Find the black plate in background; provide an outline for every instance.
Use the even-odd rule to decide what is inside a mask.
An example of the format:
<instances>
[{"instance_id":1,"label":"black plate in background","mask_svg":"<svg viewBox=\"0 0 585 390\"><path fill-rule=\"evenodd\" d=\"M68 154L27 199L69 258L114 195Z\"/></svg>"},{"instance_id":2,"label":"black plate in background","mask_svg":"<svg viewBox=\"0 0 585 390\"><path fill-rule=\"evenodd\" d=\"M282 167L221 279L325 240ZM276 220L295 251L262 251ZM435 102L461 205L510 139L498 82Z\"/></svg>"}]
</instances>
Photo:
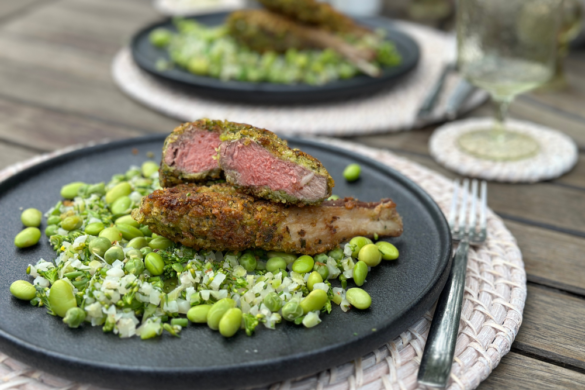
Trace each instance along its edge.
<instances>
[{"instance_id":1,"label":"black plate in background","mask_svg":"<svg viewBox=\"0 0 585 390\"><path fill-rule=\"evenodd\" d=\"M321 86L313 86L306 84L299 84L291 85L271 83L258 83L235 81L222 81L216 78L196 75L176 66L172 69L161 71L156 68L156 62L161 58L169 59L166 49L158 49L149 42L149 34L153 29L161 27L176 31L171 19L148 26L138 32L132 40L131 45L132 54L135 61L141 68L158 77L208 97L219 99L236 100L241 103L264 103L287 104L320 102L353 98L361 95L372 94L390 86L399 80L416 67L419 59L419 49L417 44L411 37L396 29L390 20L380 17L356 18L358 23L375 29L380 28L387 32L387 38L393 42L402 57L402 63L394 67L384 68L381 76L375 78L364 75L359 75L350 79L331 82ZM190 17L200 23L212 26L222 24L229 13L223 12Z\"/></svg>"},{"instance_id":2,"label":"black plate in background","mask_svg":"<svg viewBox=\"0 0 585 390\"><path fill-rule=\"evenodd\" d=\"M40 259L53 260L54 254L45 239L37 246L22 250L15 248L12 240L21 229L20 214L23 208L34 207L46 211L57 202L61 186L73 181L99 182L108 181L112 174L125 172L130 165L139 165L146 160L146 152L154 151L159 159L164 136L155 136L146 138L127 140L75 151L32 167L0 183L0 244L3 249L0 255L0 350L35 367L84 383L89 382L111 388L136 389L221 389L265 384L311 374L343 363L369 352L395 337L422 316L438 297L449 271L451 244L448 226L439 208L423 190L397 172L372 160L358 156L346 151L307 140L291 139L289 143L320 159L336 180L335 195L354 196L366 201L389 197L395 201L404 221L404 235L390 239L400 250L400 258L395 261L384 261L371 272L364 287L372 295L373 307L364 311L354 310L344 313L336 305L330 315L323 315L320 326L308 329L285 323L270 331L260 326L253 337L247 337L243 331L227 340L205 326L190 326L181 332L181 338L164 337L143 341L138 338L120 339L114 334L103 334L101 328L86 325L78 329L70 329L58 318L47 315L44 309L31 306L12 297L9 291L10 284L17 279L29 279L25 273L27 265ZM341 175L345 166L355 161L363 167L361 177L356 183L347 183ZM138 156L132 153L133 148L140 150ZM43 219L42 230L47 226Z\"/></svg>"}]
</instances>

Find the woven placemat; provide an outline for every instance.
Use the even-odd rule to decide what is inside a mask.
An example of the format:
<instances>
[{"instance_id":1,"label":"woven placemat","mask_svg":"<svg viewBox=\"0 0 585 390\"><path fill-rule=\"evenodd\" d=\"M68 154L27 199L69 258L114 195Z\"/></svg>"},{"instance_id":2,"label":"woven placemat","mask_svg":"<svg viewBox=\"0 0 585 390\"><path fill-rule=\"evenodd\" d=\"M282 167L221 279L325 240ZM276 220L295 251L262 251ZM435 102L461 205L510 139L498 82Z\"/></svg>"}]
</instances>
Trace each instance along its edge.
<instances>
[{"instance_id":1,"label":"woven placemat","mask_svg":"<svg viewBox=\"0 0 585 390\"><path fill-rule=\"evenodd\" d=\"M277 133L289 135L315 135L346 136L370 134L406 130L446 120L445 105L457 82L456 77L449 77L433 113L423 121L416 121L415 116L418 109L429 92L430 87L435 83L445 63L452 61L454 54L454 41L452 37L436 30L406 22L395 22L396 26L413 37L419 43L421 55L418 67L403 79L389 89L373 95L334 103L286 106L287 105L253 105L213 100L181 90L173 88L171 84L163 82L139 68L133 60L129 48L124 48L115 56L112 67L113 78L120 88L131 97L151 108L164 114L183 121L192 121L203 117L222 118L237 122L252 123L256 126L267 128ZM488 97L485 92L477 90L466 101L460 112L465 113L481 104Z\"/></svg>"},{"instance_id":2,"label":"woven placemat","mask_svg":"<svg viewBox=\"0 0 585 390\"><path fill-rule=\"evenodd\" d=\"M468 264L463 309L449 389L473 389L486 378L510 349L521 323L526 294L526 276L521 254L514 238L504 225L501 219L488 209L488 239L481 248L470 250ZM341 390L412 389L417 388L416 376L432 316L430 312L395 338L365 356L318 374L280 383L264 388L272 390L313 389ZM398 170L418 184L429 193L446 213L449 208L453 183L444 177L417 164L396 156L390 152L332 139L320 139L325 143L335 145L369 157ZM49 390L58 389L89 390L97 387L75 383L34 369L0 353L0 390L16 388L21 389ZM0 171L0 179L4 179L20 170L73 149L68 149L35 158Z\"/></svg>"},{"instance_id":3,"label":"woven placemat","mask_svg":"<svg viewBox=\"0 0 585 390\"><path fill-rule=\"evenodd\" d=\"M578 160L578 148L574 141L568 136L560 132L532 123L513 120L507 120L506 125L509 129L532 136L540 145L540 153L533 157L517 161L493 161L481 159L468 154L461 150L457 144L458 137L468 132L480 129L487 129L494 124L490 118L473 118L466 120L458 121L446 124L435 130L429 142L430 153L441 165L462 175L496 181L517 183L522 182L531 183L556 178L572 169Z\"/></svg>"},{"instance_id":4,"label":"woven placemat","mask_svg":"<svg viewBox=\"0 0 585 390\"><path fill-rule=\"evenodd\" d=\"M184 16L215 12L235 10L236 9L243 8L246 4L246 0L154 0L153 3L154 8L161 13L168 16Z\"/></svg>"}]
</instances>

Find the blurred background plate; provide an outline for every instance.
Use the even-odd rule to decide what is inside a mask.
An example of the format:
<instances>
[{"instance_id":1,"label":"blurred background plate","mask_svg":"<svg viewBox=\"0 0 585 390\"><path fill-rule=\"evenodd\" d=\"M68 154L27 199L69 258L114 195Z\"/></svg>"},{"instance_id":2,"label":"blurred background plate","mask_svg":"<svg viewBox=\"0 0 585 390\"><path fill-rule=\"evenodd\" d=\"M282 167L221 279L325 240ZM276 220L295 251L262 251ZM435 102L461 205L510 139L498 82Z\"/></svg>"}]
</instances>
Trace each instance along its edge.
<instances>
[{"instance_id":1,"label":"blurred background plate","mask_svg":"<svg viewBox=\"0 0 585 390\"><path fill-rule=\"evenodd\" d=\"M186 87L195 92L212 98L254 103L302 103L341 100L374 93L390 86L405 76L417 66L420 54L418 45L410 36L396 29L391 20L378 17L355 18L357 22L374 29L380 28L386 31L387 39L393 42L402 58L402 62L394 67L384 68L381 77L374 78L364 75L359 75L350 79L331 82L321 86L313 86L306 84L291 85L271 83L257 83L234 81L222 81L216 78L195 75L178 67L162 71L156 68L156 62L162 58L169 59L166 49L155 48L149 41L149 33L154 29L161 27L176 31L171 19L151 25L139 31L132 40L131 47L133 58L141 68L160 78L176 84L180 87ZM223 24L229 12L208 14L189 18L203 24L213 26Z\"/></svg>"}]
</instances>

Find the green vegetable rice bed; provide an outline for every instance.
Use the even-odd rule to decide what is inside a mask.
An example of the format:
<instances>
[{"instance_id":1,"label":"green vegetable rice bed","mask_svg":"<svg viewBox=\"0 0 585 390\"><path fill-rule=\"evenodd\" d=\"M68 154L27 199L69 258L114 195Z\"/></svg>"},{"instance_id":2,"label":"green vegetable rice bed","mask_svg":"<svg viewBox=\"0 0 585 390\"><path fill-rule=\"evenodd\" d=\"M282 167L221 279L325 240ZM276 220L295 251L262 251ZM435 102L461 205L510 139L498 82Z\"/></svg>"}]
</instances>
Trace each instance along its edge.
<instances>
[{"instance_id":1,"label":"green vegetable rice bed","mask_svg":"<svg viewBox=\"0 0 585 390\"><path fill-rule=\"evenodd\" d=\"M53 262L41 260L26 269L30 281L20 280L13 283L10 290L15 298L27 300L34 306L44 307L50 315L60 316L69 327L98 326L123 338L136 336L147 339L166 333L176 337L189 323L206 324L226 337L232 337L242 328L250 336L259 325L271 329L284 320L311 328L321 323L320 315L332 311L332 301L345 312L351 308L366 309L371 305L371 297L361 288L347 288L350 282L362 287L370 269L384 260L392 260L398 257L397 249L384 241L374 245L368 238L356 237L342 248L314 256L249 250L242 253L198 251L174 243L134 221L129 214L139 204L142 197L160 187L155 163L147 162L141 167L132 167L124 174L114 175L110 182L93 184L72 183L63 187L61 194L64 198L45 214L46 234L57 255ZM28 209L22 218L38 226L35 214ZM331 287L332 280L338 280L341 287Z\"/></svg>"}]
</instances>

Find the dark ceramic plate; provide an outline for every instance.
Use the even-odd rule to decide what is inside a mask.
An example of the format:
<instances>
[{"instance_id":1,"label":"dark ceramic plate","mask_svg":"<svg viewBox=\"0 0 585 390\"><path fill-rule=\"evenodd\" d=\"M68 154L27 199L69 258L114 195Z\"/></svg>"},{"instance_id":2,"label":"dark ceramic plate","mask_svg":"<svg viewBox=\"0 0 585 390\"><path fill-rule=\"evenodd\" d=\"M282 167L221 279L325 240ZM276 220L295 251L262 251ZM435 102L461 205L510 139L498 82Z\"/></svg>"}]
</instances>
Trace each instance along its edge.
<instances>
[{"instance_id":1,"label":"dark ceramic plate","mask_svg":"<svg viewBox=\"0 0 585 390\"><path fill-rule=\"evenodd\" d=\"M419 59L419 47L411 37L396 29L390 20L378 17L356 19L359 23L375 29L380 28L386 31L388 39L394 43L402 58L402 63L395 67L384 68L383 74L376 78L360 75L350 79L337 81L320 86L312 86L305 84L289 85L269 83L258 83L234 81L222 81L216 78L195 75L177 67L169 70L161 71L156 68L157 60L169 57L165 49L158 49L149 42L148 36L153 29L163 27L176 31L170 19L151 25L138 32L134 37L131 44L133 58L140 67L158 77L183 87L188 87L192 91L209 97L221 99L236 100L242 103L302 103L348 99L361 95L374 93L393 84L415 68ZM191 17L204 25L218 25L223 23L228 13L224 12Z\"/></svg>"},{"instance_id":2,"label":"dark ceramic plate","mask_svg":"<svg viewBox=\"0 0 585 390\"><path fill-rule=\"evenodd\" d=\"M423 190L400 174L376 162L336 148L301 139L290 139L290 144L307 152L322 161L336 181L335 193L340 196L353 196L369 201L390 197L397 203L405 228L402 237L389 239L400 249L400 258L395 261L385 261L371 272L364 287L372 295L373 307L364 311L354 310L344 313L336 305L330 315L323 315L320 326L308 329L285 322L272 331L260 326L253 338L242 332L227 340L205 326L190 326L181 333L181 338L164 337L143 341L138 338L120 339L115 334L104 334L99 327L84 326L78 329L70 329L58 318L47 315L44 309L33 307L10 296L9 287L14 280L28 279L25 273L27 265L40 259L53 260L53 252L45 240L35 247L23 250L16 249L12 241L21 228L20 213L23 208L34 207L46 211L58 201L60 186L73 181L97 182L109 180L113 174L125 172L130 165L139 165L147 159L146 152L154 151L159 159L163 136L145 138L128 140L83 149L57 157L21 172L0 184L0 244L3 249L0 255L0 350L35 367L82 382L89 382L106 387L130 389L221 389L265 384L314 373L351 360L369 352L395 337L422 316L433 304L445 283L450 265L451 242L448 226L439 208ZM343 168L354 161L362 165L362 176L357 182L349 184L342 177ZM135 147L139 154L131 153Z\"/></svg>"}]
</instances>

